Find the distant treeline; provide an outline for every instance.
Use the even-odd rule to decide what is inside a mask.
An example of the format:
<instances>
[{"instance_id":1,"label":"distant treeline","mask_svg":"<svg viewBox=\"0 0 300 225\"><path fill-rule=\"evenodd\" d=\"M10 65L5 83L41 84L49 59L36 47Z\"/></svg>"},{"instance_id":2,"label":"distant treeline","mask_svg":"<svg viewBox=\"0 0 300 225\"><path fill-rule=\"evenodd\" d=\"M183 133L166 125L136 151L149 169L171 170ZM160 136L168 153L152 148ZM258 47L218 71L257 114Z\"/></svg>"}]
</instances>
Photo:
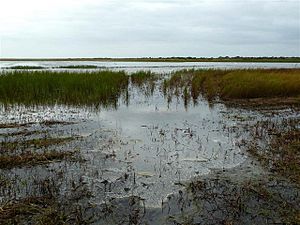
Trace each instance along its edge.
<instances>
[{"instance_id":1,"label":"distant treeline","mask_svg":"<svg viewBox=\"0 0 300 225\"><path fill-rule=\"evenodd\" d=\"M130 58L0 58L0 61L103 61L126 62L272 62L293 63L300 63L300 57L247 57L237 56L233 57L225 56L221 56L219 57L152 57Z\"/></svg>"}]
</instances>

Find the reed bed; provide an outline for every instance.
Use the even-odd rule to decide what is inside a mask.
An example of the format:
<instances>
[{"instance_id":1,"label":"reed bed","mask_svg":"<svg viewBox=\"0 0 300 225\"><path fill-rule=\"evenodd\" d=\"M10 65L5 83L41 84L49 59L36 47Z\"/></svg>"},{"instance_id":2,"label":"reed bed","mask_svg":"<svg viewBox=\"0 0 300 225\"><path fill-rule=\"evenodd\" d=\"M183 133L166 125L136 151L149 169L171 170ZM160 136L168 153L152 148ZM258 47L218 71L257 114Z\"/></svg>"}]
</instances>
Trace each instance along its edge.
<instances>
[{"instance_id":1,"label":"reed bed","mask_svg":"<svg viewBox=\"0 0 300 225\"><path fill-rule=\"evenodd\" d=\"M73 72L63 71L59 72L51 71L24 71L0 72L0 102L5 105L13 104L34 105L44 105L63 104L73 106L88 106L97 107L101 106L108 107L116 107L118 99L127 89L128 83L128 76L123 72L102 71L84 72Z\"/></svg>"},{"instance_id":2,"label":"reed bed","mask_svg":"<svg viewBox=\"0 0 300 225\"><path fill-rule=\"evenodd\" d=\"M132 74L131 75L131 81L132 85L140 89L145 95L149 96L153 94L156 84L156 82L159 78L158 74L153 73L150 71L139 71Z\"/></svg>"},{"instance_id":3,"label":"reed bed","mask_svg":"<svg viewBox=\"0 0 300 225\"><path fill-rule=\"evenodd\" d=\"M13 71L4 71L0 72L0 101L3 105L20 104L27 106L36 105L48 105L61 104L73 106L102 107L117 107L118 99L123 96L127 99L129 81L131 80L132 85L145 91L146 95L151 95L160 77L156 74L145 71L136 72L130 76L124 72L102 71L52 71L46 70L44 71L17 70ZM209 100L221 99L222 100L245 99L266 98L281 98L294 97L300 100L300 69L254 69L226 70L211 69L207 70L184 70L173 73L171 76L163 81L162 89L165 95L168 99L174 96L182 96L187 105L192 98L196 102L200 95Z\"/></svg>"},{"instance_id":4,"label":"reed bed","mask_svg":"<svg viewBox=\"0 0 300 225\"><path fill-rule=\"evenodd\" d=\"M209 70L185 70L173 73L170 79L164 80L163 88L165 95L174 95L178 96L181 95L185 98L190 95L195 101L201 94L209 100L213 100L220 97L223 100L240 99L263 98L286 97L300 97L300 69L254 69L232 70L223 70L211 69Z\"/></svg>"}]
</instances>

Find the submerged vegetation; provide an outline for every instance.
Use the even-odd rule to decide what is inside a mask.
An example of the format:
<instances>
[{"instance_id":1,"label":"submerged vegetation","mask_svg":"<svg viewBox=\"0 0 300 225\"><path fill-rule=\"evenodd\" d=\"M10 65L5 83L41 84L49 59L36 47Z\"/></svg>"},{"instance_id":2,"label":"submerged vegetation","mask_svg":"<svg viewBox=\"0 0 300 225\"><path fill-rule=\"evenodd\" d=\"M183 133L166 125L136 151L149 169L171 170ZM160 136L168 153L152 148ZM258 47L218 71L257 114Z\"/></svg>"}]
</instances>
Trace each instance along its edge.
<instances>
[{"instance_id":1,"label":"submerged vegetation","mask_svg":"<svg viewBox=\"0 0 300 225\"><path fill-rule=\"evenodd\" d=\"M0 224L6 225L17 224L28 224L51 225L74 224L78 225L85 224L90 224L93 222L92 218L84 218L82 209L78 202L78 198L84 199L90 196L90 194L85 188L83 184L79 182L78 184L73 183L73 189L71 189L69 195L64 197L63 202L59 197L60 179L48 178L41 180L36 184L43 194L36 196L31 196L21 199L16 199L0 204Z\"/></svg>"},{"instance_id":2,"label":"submerged vegetation","mask_svg":"<svg viewBox=\"0 0 300 225\"><path fill-rule=\"evenodd\" d=\"M201 94L209 100L213 100L219 98L223 100L242 99L264 98L283 97L300 97L300 69L266 69L230 70L217 70L211 69L209 70L186 70L173 73L171 78L164 81L163 88L165 95L170 96L174 95L178 96L182 95L184 99L188 99L191 97L195 103Z\"/></svg>"},{"instance_id":3,"label":"submerged vegetation","mask_svg":"<svg viewBox=\"0 0 300 225\"><path fill-rule=\"evenodd\" d=\"M287 182L275 176L269 176L267 175L263 178L252 178L240 181L233 178L229 171L221 172L219 174L192 181L188 186L189 198L192 203L197 206L197 210L193 216L197 218L202 218L203 224L290 224L299 224L300 220L299 214L300 210L299 204L300 202L298 196L299 188L293 184Z\"/></svg>"},{"instance_id":4,"label":"submerged vegetation","mask_svg":"<svg viewBox=\"0 0 300 225\"><path fill-rule=\"evenodd\" d=\"M287 178L300 186L300 133L299 120L288 120L281 124L277 124L273 122L268 121L259 123L254 130L253 135L254 139L258 140L252 144L248 150L249 153L265 166L272 171L282 176ZM271 134L272 136L271 140L265 145L261 146L257 143L261 143L263 139L264 140L266 136ZM261 127L267 130L263 133Z\"/></svg>"}]
</instances>

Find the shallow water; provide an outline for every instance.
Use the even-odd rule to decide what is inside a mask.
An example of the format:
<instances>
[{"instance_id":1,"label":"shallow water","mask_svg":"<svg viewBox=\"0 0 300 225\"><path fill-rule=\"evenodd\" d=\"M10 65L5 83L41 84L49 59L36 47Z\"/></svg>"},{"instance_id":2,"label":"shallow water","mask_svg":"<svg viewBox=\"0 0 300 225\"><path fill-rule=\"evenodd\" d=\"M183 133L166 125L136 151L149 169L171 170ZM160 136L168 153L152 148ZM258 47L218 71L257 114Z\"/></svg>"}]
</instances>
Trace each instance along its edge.
<instances>
[{"instance_id":1,"label":"shallow water","mask_svg":"<svg viewBox=\"0 0 300 225\"><path fill-rule=\"evenodd\" d=\"M46 120L80 121L75 125L71 125L66 128L52 129L52 136L62 135L67 136L77 136L84 137L86 141L78 144L89 161L83 173L84 180L90 184L94 193L103 192L100 196L96 194L95 201L101 202L105 199L114 198L121 198L132 195L138 196L144 199L147 207L160 207L162 201L166 199L169 194L177 192L183 185L194 177L206 174L215 169L227 169L235 167L244 162L246 157L238 144L247 134L243 132L243 127L238 127L236 119L227 116L241 114L239 110L229 110L222 104L216 104L212 107L203 99L196 105L191 105L187 109L181 99L175 99L169 104L157 86L152 96L145 96L141 90L130 86L130 104L125 104L123 99L119 100L118 110L108 109L103 109L98 112L91 112L86 109L67 108L63 106L34 108L18 107L9 111L3 110L0 115L1 123L11 123L16 122L21 123L38 122ZM250 112L243 111L243 117L253 116ZM106 181L109 185L109 189L103 185ZM121 178L128 175L126 180ZM77 171L79 175L83 171ZM105 138L102 133L106 133Z\"/></svg>"},{"instance_id":2,"label":"shallow water","mask_svg":"<svg viewBox=\"0 0 300 225\"><path fill-rule=\"evenodd\" d=\"M153 72L162 73L167 73L184 69L193 69L191 68L200 69L207 69L211 68L218 69L233 69L256 68L265 68L263 69L272 68L300 68L300 63L237 63L231 62L227 63L221 62L108 62L80 61L81 62L59 61L42 61L38 62L28 61L0 61L0 69L5 67L22 66L41 66L49 69L62 66L79 65L94 65L100 67L101 69L122 70L129 72L135 72L141 70L149 70ZM61 70L60 68L56 70Z\"/></svg>"}]
</instances>

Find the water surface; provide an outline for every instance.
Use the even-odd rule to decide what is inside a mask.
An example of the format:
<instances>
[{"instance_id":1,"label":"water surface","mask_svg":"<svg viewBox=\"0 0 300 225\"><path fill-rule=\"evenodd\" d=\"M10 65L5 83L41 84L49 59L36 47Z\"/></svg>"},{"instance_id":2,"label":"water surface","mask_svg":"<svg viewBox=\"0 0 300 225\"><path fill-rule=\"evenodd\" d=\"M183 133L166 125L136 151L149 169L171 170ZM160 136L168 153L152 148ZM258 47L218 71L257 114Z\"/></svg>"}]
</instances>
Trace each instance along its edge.
<instances>
[{"instance_id":1,"label":"water surface","mask_svg":"<svg viewBox=\"0 0 300 225\"><path fill-rule=\"evenodd\" d=\"M15 66L41 66L47 68L52 69L56 67L76 65L92 65L97 66L102 69L123 70L130 72L135 72L141 70L148 70L159 73L167 73L184 69L207 69L211 68L218 69L234 69L257 68L261 68L265 69L272 68L300 68L300 63L249 63L219 62L109 62L82 61L78 62L62 61L23 61L0 61L0 68L7 68Z\"/></svg>"}]
</instances>

